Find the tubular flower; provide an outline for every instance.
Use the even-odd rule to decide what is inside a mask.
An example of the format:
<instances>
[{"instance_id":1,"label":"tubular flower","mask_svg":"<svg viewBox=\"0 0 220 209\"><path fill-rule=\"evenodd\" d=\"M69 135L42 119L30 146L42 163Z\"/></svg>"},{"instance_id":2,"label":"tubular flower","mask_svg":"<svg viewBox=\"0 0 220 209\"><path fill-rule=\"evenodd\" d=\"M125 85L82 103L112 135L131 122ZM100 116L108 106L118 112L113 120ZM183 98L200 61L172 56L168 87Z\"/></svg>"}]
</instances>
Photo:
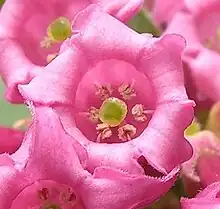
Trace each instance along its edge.
<instances>
[{"instance_id":1,"label":"tubular flower","mask_svg":"<svg viewBox=\"0 0 220 209\"><path fill-rule=\"evenodd\" d=\"M25 136L25 139L19 150L12 155L0 155L0 208L9 209L33 209L37 208L46 209L95 209L126 209L137 208L150 203L168 190L175 181L178 169L175 169L170 173L162 178L155 178L147 176L130 174L126 172L106 166L96 167L93 173L89 172L86 167L89 160L86 150L73 138L66 133L63 128L57 115L53 109L48 107L37 107L34 111L34 117L33 122ZM153 186L156 190L150 190Z\"/></svg>"},{"instance_id":2,"label":"tubular flower","mask_svg":"<svg viewBox=\"0 0 220 209\"><path fill-rule=\"evenodd\" d=\"M43 1L35 0L31 1L27 0L8 0L1 9L0 18L0 72L7 87L6 97L9 101L17 103L24 101L17 90L17 85L20 84L29 83L31 79L41 72L45 65L56 57L59 50L60 44L74 34L71 29L71 22L78 12L85 8L92 3L100 4L104 10L122 21L125 21L136 14L142 6L143 0L83 0L77 1L65 0L53 0Z\"/></svg>"},{"instance_id":3,"label":"tubular flower","mask_svg":"<svg viewBox=\"0 0 220 209\"><path fill-rule=\"evenodd\" d=\"M192 146L194 151L193 156L190 160L182 164L182 175L184 182L186 191L191 195L195 194L200 188L204 188L212 183L220 180L220 169L219 165L220 153L220 141L212 132L208 131L203 131L193 136L187 137Z\"/></svg>"},{"instance_id":4,"label":"tubular flower","mask_svg":"<svg viewBox=\"0 0 220 209\"><path fill-rule=\"evenodd\" d=\"M220 14L219 16L220 1L216 0L209 0L211 1L203 0L194 0L196 1L185 0L185 5L184 9L177 13L173 19L170 23L165 33L177 33L182 35L186 39L187 43L187 47L183 55L183 59L186 64L187 69L192 81L195 85L197 91L195 100L201 101L210 100L214 103L220 99L219 87L220 77L219 64L220 54ZM193 92L193 88L188 90Z\"/></svg>"},{"instance_id":5,"label":"tubular flower","mask_svg":"<svg viewBox=\"0 0 220 209\"><path fill-rule=\"evenodd\" d=\"M62 123L66 131L70 134L87 149L91 160L88 166L91 173L97 165L110 165L132 173L138 173L143 172L139 165L141 161L147 161L150 173L151 167L166 175L177 166L191 157L192 151L190 144L184 138L184 130L192 120L194 102L188 100L184 86L181 62L181 53L184 47L184 40L176 35L168 35L159 39L153 38L149 35L142 35L138 34L111 16L101 11L99 7L93 5L80 13L73 23L74 28L80 32L71 39L69 43L61 47L61 54L45 68L45 73L36 77L27 85L19 85L22 94L26 99L38 104L52 106L61 118Z\"/></svg>"},{"instance_id":6,"label":"tubular flower","mask_svg":"<svg viewBox=\"0 0 220 209\"><path fill-rule=\"evenodd\" d=\"M0 154L5 153L10 153L10 154L15 152L20 146L21 145L24 134L24 132L19 130L9 128L5 127L0 127Z\"/></svg>"},{"instance_id":7,"label":"tubular flower","mask_svg":"<svg viewBox=\"0 0 220 209\"><path fill-rule=\"evenodd\" d=\"M199 193L196 197L191 199L183 198L181 199L181 203L182 209L218 209L220 206L220 201L219 197L220 191L220 182L217 182L210 185L205 189Z\"/></svg>"}]
</instances>

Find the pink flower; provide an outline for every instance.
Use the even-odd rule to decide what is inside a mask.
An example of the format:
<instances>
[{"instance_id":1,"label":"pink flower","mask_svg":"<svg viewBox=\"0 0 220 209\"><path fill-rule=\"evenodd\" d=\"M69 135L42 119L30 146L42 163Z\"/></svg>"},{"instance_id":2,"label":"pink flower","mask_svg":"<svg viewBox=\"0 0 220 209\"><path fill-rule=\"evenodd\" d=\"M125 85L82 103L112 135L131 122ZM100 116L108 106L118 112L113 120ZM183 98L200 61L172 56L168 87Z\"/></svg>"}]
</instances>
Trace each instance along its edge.
<instances>
[{"instance_id":1,"label":"pink flower","mask_svg":"<svg viewBox=\"0 0 220 209\"><path fill-rule=\"evenodd\" d=\"M88 166L91 172L98 166L112 166L134 174L144 173L139 165L143 160L147 166L148 174L152 172L152 167L161 173L166 175L177 166L191 157L192 149L188 142L184 139L183 132L193 118L193 101L189 101L185 92L181 62L181 53L184 47L184 40L176 35L167 35L160 39L152 38L149 34L142 35L138 34L111 16L103 12L97 6L91 6L79 14L73 24L78 33L62 46L60 55L45 67L43 74L36 77L27 85L21 85L20 90L26 99L38 104L51 106L59 115L65 130L69 133L87 149L91 160Z\"/></svg>"},{"instance_id":2,"label":"pink flower","mask_svg":"<svg viewBox=\"0 0 220 209\"><path fill-rule=\"evenodd\" d=\"M34 116L33 123L26 134L24 142L18 151L14 154L10 156L4 155L0 155L0 183L1 187L0 194L0 208L11 209L29 208L31 209L40 208L44 209L48 208L79 209L127 209L140 207L150 203L168 190L175 181L178 169L175 169L170 173L162 178L157 178L141 175L135 175L105 166L97 167L91 174L87 169L87 164L89 160L87 153L77 142L64 131L57 115L52 108L42 107L37 107L34 111Z\"/></svg>"},{"instance_id":3,"label":"pink flower","mask_svg":"<svg viewBox=\"0 0 220 209\"><path fill-rule=\"evenodd\" d=\"M10 154L15 152L20 146L25 132L14 129L4 127L0 127L0 154L5 153L10 153Z\"/></svg>"},{"instance_id":4,"label":"pink flower","mask_svg":"<svg viewBox=\"0 0 220 209\"><path fill-rule=\"evenodd\" d=\"M182 175L184 182L186 191L191 195L195 194L199 188L204 188L212 183L220 180L220 168L219 164L220 156L220 142L218 138L211 132L207 131L203 131L193 136L187 137L193 147L194 152L193 153L193 157L182 165Z\"/></svg>"},{"instance_id":5,"label":"pink flower","mask_svg":"<svg viewBox=\"0 0 220 209\"><path fill-rule=\"evenodd\" d=\"M216 102L220 99L219 86L220 78L219 63L220 55L219 57L220 47L220 17L219 13L220 5L220 1L216 0L194 0L196 1L185 0L185 9L177 13L169 25L165 33L177 33L182 35L186 39L187 43L187 47L184 53L183 59L187 66L189 71L188 73L192 75L192 81L195 85L197 90L196 100L212 100L212 102ZM190 89L191 92L194 89Z\"/></svg>"},{"instance_id":6,"label":"pink flower","mask_svg":"<svg viewBox=\"0 0 220 209\"><path fill-rule=\"evenodd\" d=\"M150 9L153 19L159 24L163 27L166 27L170 22L177 12L182 9L184 4L184 0L154 0L153 3L147 5L148 7L151 6ZM147 0L146 0L147 2L149 1Z\"/></svg>"},{"instance_id":7,"label":"pink flower","mask_svg":"<svg viewBox=\"0 0 220 209\"><path fill-rule=\"evenodd\" d=\"M116 17L122 21L126 21L137 13L142 6L143 0L82 0L78 1L70 0L51 0L43 1L36 0L32 1L22 0L7 0L1 11L0 20L0 49L0 58L1 74L7 86L6 98L10 101L15 103L24 102L17 90L17 85L29 83L31 79L42 71L43 67L55 57L59 50L60 43L72 34L70 23L77 13L92 3L96 3L101 5L105 11Z\"/></svg>"},{"instance_id":8,"label":"pink flower","mask_svg":"<svg viewBox=\"0 0 220 209\"><path fill-rule=\"evenodd\" d=\"M219 194L220 190L220 182L216 182L209 186L201 192L194 198L190 199L184 198L183 197L181 201L182 209L218 209L220 206Z\"/></svg>"}]
</instances>

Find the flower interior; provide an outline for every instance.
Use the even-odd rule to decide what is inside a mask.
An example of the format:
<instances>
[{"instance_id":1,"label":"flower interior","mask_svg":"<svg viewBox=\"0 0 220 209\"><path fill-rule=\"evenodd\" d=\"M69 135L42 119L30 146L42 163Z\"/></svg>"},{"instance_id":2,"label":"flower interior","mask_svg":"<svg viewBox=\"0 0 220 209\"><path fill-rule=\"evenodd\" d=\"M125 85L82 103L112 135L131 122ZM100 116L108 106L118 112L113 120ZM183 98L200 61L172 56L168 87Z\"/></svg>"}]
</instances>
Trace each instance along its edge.
<instances>
[{"instance_id":1,"label":"flower interior","mask_svg":"<svg viewBox=\"0 0 220 209\"><path fill-rule=\"evenodd\" d=\"M51 180L40 180L31 185L27 187L17 196L12 205L11 209L16 208L17 208L17 205L22 206L22 208L27 209L71 209L78 208L80 203L73 189L70 187L66 185L61 184Z\"/></svg>"},{"instance_id":2,"label":"flower interior","mask_svg":"<svg viewBox=\"0 0 220 209\"><path fill-rule=\"evenodd\" d=\"M88 139L92 139L92 141L104 143L125 142L133 139L140 135L146 127L154 111L154 97L152 97L150 107L148 103L151 97L147 98L147 94L151 95L151 87L146 77L141 73L137 71L134 67L127 63L122 61L108 60L91 69L84 77L79 85L76 97L76 108L78 112L76 115L76 125L80 130ZM120 77L109 75L117 75L117 67L120 67ZM109 68L108 71L104 76L102 67ZM97 75L96 79L95 81L93 75ZM132 76L128 75L132 72Z\"/></svg>"}]
</instances>

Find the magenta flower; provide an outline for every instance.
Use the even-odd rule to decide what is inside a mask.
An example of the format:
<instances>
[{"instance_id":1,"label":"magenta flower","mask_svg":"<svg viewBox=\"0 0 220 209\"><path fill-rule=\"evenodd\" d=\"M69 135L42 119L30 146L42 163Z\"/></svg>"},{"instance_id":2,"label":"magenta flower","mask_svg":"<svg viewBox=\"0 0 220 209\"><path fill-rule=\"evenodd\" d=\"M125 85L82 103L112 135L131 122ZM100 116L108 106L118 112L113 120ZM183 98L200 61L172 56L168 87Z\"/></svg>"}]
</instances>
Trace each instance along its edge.
<instances>
[{"instance_id":1,"label":"magenta flower","mask_svg":"<svg viewBox=\"0 0 220 209\"><path fill-rule=\"evenodd\" d=\"M25 132L14 129L4 127L0 127L0 154L5 153L10 153L10 154L15 152L20 146L21 145L24 134L24 133Z\"/></svg>"},{"instance_id":2,"label":"magenta flower","mask_svg":"<svg viewBox=\"0 0 220 209\"><path fill-rule=\"evenodd\" d=\"M91 172L98 166L113 166L134 174L143 172L139 165L148 162L147 174L152 173L152 167L165 176L177 166L191 157L192 151L190 144L184 139L183 132L193 118L193 108L194 102L188 100L184 86L181 62L181 54L185 43L183 39L176 35L168 35L159 39L153 38L149 35L142 35L138 34L111 16L103 12L97 6L92 6L80 13L73 24L75 29L79 31L74 37L61 48L62 53L46 67L43 74L36 77L27 85L21 85L20 89L25 98L37 104L48 105L54 108L61 118L65 130L69 133L87 149L91 160L88 166Z\"/></svg>"},{"instance_id":3,"label":"magenta flower","mask_svg":"<svg viewBox=\"0 0 220 209\"><path fill-rule=\"evenodd\" d=\"M181 201L182 209L218 209L220 206L220 201L219 197L220 191L220 182L216 182L209 186L201 192L194 198L190 199L184 198L183 197Z\"/></svg>"},{"instance_id":4,"label":"magenta flower","mask_svg":"<svg viewBox=\"0 0 220 209\"><path fill-rule=\"evenodd\" d=\"M150 203L168 190L175 181L179 169L175 169L169 174L161 178L155 178L147 176L130 174L119 170L104 166L98 167L91 174L87 169L87 164L89 160L87 153L76 141L65 132L56 113L51 108L43 107L39 107L35 109L33 123L25 136L24 142L18 151L12 155L0 155L0 208L9 209L28 208L32 209L39 208L46 209L50 208L59 209L95 209L127 209L140 207Z\"/></svg>"},{"instance_id":5,"label":"magenta flower","mask_svg":"<svg viewBox=\"0 0 220 209\"><path fill-rule=\"evenodd\" d=\"M23 101L17 89L17 84L29 83L31 79L42 71L42 66L44 66L54 58L59 51L60 42L61 43L72 35L71 26L71 22L77 13L92 3L96 3L101 5L105 11L116 17L121 21L125 21L134 16L141 7L144 0L82 0L78 1L70 0L50 0L41 2L37 0L32 1L22 0L7 0L1 11L0 18L0 49L1 47L0 58L1 74L8 88L7 87L6 97L9 101L17 103Z\"/></svg>"},{"instance_id":6,"label":"magenta flower","mask_svg":"<svg viewBox=\"0 0 220 209\"><path fill-rule=\"evenodd\" d=\"M187 137L192 146L194 151L193 156L190 160L182 164L182 175L187 192L191 195L197 192L198 188L204 188L212 183L220 180L220 168L219 164L220 156L220 142L218 138L211 132L207 131L203 131L193 136Z\"/></svg>"},{"instance_id":7,"label":"magenta flower","mask_svg":"<svg viewBox=\"0 0 220 209\"><path fill-rule=\"evenodd\" d=\"M186 39L187 43L187 47L184 54L183 59L189 69L189 73L192 77L192 81L195 85L197 90L196 100L211 100L215 102L220 99L219 82L220 82L219 63L220 55L219 57L220 47L220 18L219 13L220 5L220 1L216 0L202 0L190 1L185 0L185 8L176 14L165 33L177 33L182 35ZM194 89L190 89L191 92Z\"/></svg>"}]
</instances>

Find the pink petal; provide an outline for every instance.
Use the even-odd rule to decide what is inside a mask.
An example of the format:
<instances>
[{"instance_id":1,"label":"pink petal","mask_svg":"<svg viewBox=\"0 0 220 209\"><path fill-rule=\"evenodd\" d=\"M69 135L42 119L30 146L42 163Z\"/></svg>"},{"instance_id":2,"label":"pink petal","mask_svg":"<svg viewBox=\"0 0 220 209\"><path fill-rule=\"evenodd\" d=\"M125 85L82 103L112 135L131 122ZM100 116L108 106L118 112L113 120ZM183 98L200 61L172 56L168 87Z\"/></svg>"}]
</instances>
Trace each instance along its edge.
<instances>
[{"instance_id":1,"label":"pink petal","mask_svg":"<svg viewBox=\"0 0 220 209\"><path fill-rule=\"evenodd\" d=\"M190 187L186 190L193 190L198 189L198 184L203 187L210 183L214 182L215 181L217 177L215 174L218 174L218 167L215 167L215 158L219 156L220 145L218 141L219 139L211 132L207 131L203 131L193 136L187 137L190 142L192 146L194 151L193 153L193 157L188 161L182 164L182 176L184 179L186 186L186 187ZM214 166L212 171L211 169L211 171L213 175L207 174L208 170L209 170L207 166ZM209 158L214 158L212 159L214 160L207 165L204 164L205 161L206 163ZM213 153L213 157L211 157ZM200 176L201 173L201 178Z\"/></svg>"},{"instance_id":2,"label":"pink petal","mask_svg":"<svg viewBox=\"0 0 220 209\"><path fill-rule=\"evenodd\" d=\"M220 180L220 168L219 164L220 156L210 153L211 154L206 153L208 154L201 155L198 160L197 167L196 169L198 174L199 175L202 186L205 187L215 182Z\"/></svg>"},{"instance_id":3,"label":"pink petal","mask_svg":"<svg viewBox=\"0 0 220 209\"><path fill-rule=\"evenodd\" d=\"M24 132L22 131L17 130L9 128L3 127L1 127L0 130L0 154L5 153L9 153L11 154L15 152L20 146L21 145L24 134Z\"/></svg>"},{"instance_id":4,"label":"pink petal","mask_svg":"<svg viewBox=\"0 0 220 209\"><path fill-rule=\"evenodd\" d=\"M158 198L160 194L161 195L168 191L170 187L175 181L175 175L178 170L177 168L172 171L169 175L162 179L153 178L151 177L130 175L126 173L111 169L107 167L103 167L95 170L94 176L95 180L88 178L85 181L85 185L82 185L82 192L85 193L89 190L88 196L84 196L85 200L84 202L86 207L89 209L97 208L98 209L107 209L116 208L120 209L127 208L137 208L142 207L148 205ZM155 188L155 190L150 190L150 188Z\"/></svg>"},{"instance_id":5,"label":"pink petal","mask_svg":"<svg viewBox=\"0 0 220 209\"><path fill-rule=\"evenodd\" d=\"M154 5L152 9L152 15L155 20L159 23L161 24L165 23L169 23L174 15L182 8L184 4L184 0L174 0L176 1L170 0L166 0L166 2L165 2L162 0L154 0Z\"/></svg>"},{"instance_id":6,"label":"pink petal","mask_svg":"<svg viewBox=\"0 0 220 209\"><path fill-rule=\"evenodd\" d=\"M185 11L180 11L175 15L170 23L164 33L167 34L173 33L178 34L179 34L184 37L185 41L186 39L186 44L187 50L196 50L201 47L200 41L197 32L198 34L194 20L190 13L189 13Z\"/></svg>"},{"instance_id":7,"label":"pink petal","mask_svg":"<svg viewBox=\"0 0 220 209\"><path fill-rule=\"evenodd\" d=\"M217 183L214 183L209 186L201 192L194 198L190 199L184 198L181 199L181 204L183 209L219 209L220 205L219 194L220 188L220 184L219 182L215 182Z\"/></svg>"},{"instance_id":8,"label":"pink petal","mask_svg":"<svg viewBox=\"0 0 220 209\"><path fill-rule=\"evenodd\" d=\"M207 49L203 49L198 55L195 59L191 59L187 60L187 62L191 68L192 74L195 84L201 93L212 100L214 102L219 100L220 99L219 88L220 73L218 69L219 69L219 58L220 56L216 53ZM206 85L203 85L205 81Z\"/></svg>"},{"instance_id":9,"label":"pink petal","mask_svg":"<svg viewBox=\"0 0 220 209\"><path fill-rule=\"evenodd\" d=\"M192 151L188 142L184 138L182 133L192 119L193 110L192 106L194 105L192 101L188 101L183 82L183 74L181 70L181 64L180 55L184 46L184 41L181 37L173 35L166 35L153 46L154 52L152 56L147 49L143 54L142 67L149 70L145 73L153 83L157 96L157 107L152 119L146 129L140 137L142 139L136 143L138 147L144 149L144 153L148 153L149 157L145 156L148 161L152 163L158 168L164 167L167 171L172 169L174 164L178 162L183 162L191 157ZM178 147L182 147L185 151L182 153L173 151L178 149ZM160 63L161 56L164 61ZM143 59L151 56L151 59ZM147 139L148 143L144 143L145 139ZM177 125L179 121L182 125ZM178 139L177 141L169 139L174 139ZM162 157L161 153L165 153ZM157 62L157 65L153 64Z\"/></svg>"}]
</instances>

